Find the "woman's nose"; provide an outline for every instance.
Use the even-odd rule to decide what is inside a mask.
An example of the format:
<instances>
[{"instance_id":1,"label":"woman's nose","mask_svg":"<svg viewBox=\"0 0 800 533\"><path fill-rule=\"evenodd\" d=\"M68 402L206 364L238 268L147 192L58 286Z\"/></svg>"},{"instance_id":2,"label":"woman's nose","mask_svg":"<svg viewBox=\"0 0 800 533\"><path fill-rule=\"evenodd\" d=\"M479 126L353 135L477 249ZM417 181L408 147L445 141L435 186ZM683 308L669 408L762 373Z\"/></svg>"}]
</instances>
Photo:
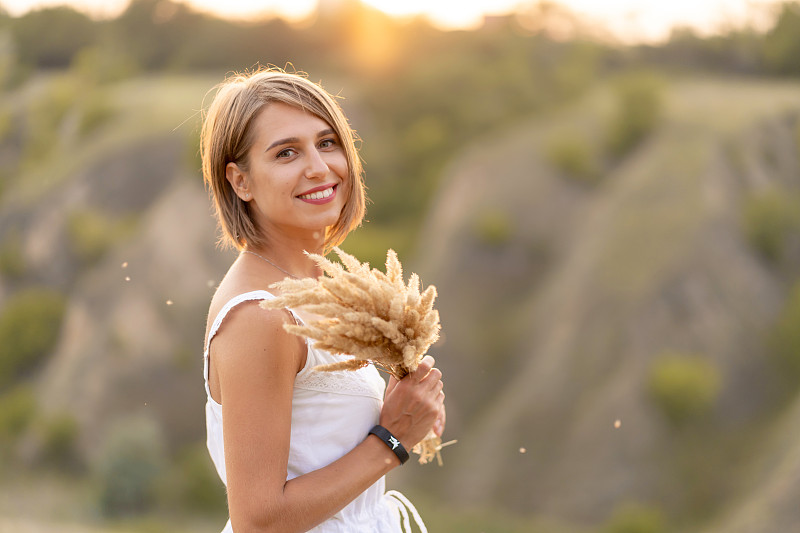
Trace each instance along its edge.
<instances>
[{"instance_id":1,"label":"woman's nose","mask_svg":"<svg viewBox=\"0 0 800 533\"><path fill-rule=\"evenodd\" d=\"M306 171L306 177L310 179L317 179L327 177L329 170L327 163L323 159L318 150L314 149L309 154Z\"/></svg>"}]
</instances>

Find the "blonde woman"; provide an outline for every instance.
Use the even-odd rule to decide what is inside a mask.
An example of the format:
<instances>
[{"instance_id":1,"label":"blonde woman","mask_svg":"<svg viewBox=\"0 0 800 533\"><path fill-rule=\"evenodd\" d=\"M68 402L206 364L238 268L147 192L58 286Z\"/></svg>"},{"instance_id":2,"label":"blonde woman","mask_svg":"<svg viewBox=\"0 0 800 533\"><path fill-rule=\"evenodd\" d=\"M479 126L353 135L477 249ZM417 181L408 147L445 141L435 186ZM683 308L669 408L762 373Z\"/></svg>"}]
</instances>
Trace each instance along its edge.
<instances>
[{"instance_id":1,"label":"blonde woman","mask_svg":"<svg viewBox=\"0 0 800 533\"><path fill-rule=\"evenodd\" d=\"M409 527L407 506L418 521L415 509L397 491L384 492L384 475L407 460L409 450L432 429L440 436L445 426L441 374L430 357L424 358L417 371L386 386L374 366L351 372L314 372L311 367L343 359L320 350L283 330L284 323L301 323L307 318L295 310L263 310L258 301L274 298L269 285L286 278L316 277L322 274L304 252L325 252L342 241L362 221L365 199L361 164L354 145L354 134L335 100L319 86L298 75L270 70L232 77L220 85L204 119L201 144L204 177L215 206L223 242L240 250L210 303L205 348L207 444L218 473L227 487L230 518L224 533L285 532L315 531L328 533L397 532Z\"/></svg>"}]
</instances>

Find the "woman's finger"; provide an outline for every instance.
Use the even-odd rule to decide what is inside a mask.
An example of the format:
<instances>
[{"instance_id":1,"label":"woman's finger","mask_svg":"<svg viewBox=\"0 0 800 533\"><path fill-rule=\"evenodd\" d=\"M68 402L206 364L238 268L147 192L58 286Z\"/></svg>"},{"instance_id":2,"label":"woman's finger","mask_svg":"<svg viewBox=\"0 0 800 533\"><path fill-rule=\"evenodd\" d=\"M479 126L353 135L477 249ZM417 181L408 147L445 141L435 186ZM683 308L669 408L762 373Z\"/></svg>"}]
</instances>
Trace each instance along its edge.
<instances>
[{"instance_id":1,"label":"woman's finger","mask_svg":"<svg viewBox=\"0 0 800 533\"><path fill-rule=\"evenodd\" d=\"M383 396L387 396L392 392L399 382L396 377L393 376L395 375L390 375L388 383L385 391L385 395Z\"/></svg>"},{"instance_id":2,"label":"woman's finger","mask_svg":"<svg viewBox=\"0 0 800 533\"><path fill-rule=\"evenodd\" d=\"M446 411L444 405L442 405L441 409L434 424L433 429L435 433L438 437L441 437L444 431L446 420Z\"/></svg>"},{"instance_id":3,"label":"woman's finger","mask_svg":"<svg viewBox=\"0 0 800 533\"><path fill-rule=\"evenodd\" d=\"M435 361L433 357L427 354L419 363L417 369L413 372L408 375L412 376L414 380L419 382L426 377L433 367Z\"/></svg>"},{"instance_id":4,"label":"woman's finger","mask_svg":"<svg viewBox=\"0 0 800 533\"><path fill-rule=\"evenodd\" d=\"M421 383L428 383L432 387L436 386L437 383L441 382L442 374L440 370L436 368L432 368L428 373L421 381Z\"/></svg>"}]
</instances>

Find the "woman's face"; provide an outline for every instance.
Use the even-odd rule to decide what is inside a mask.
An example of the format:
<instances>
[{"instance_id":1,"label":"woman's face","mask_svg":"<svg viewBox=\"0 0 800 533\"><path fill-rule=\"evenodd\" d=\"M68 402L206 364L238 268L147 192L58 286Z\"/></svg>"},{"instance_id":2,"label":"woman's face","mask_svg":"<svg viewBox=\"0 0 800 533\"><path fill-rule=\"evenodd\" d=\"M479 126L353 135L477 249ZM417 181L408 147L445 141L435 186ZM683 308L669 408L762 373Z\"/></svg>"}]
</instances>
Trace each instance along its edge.
<instances>
[{"instance_id":1,"label":"woman's face","mask_svg":"<svg viewBox=\"0 0 800 533\"><path fill-rule=\"evenodd\" d=\"M248 202L258 227L268 235L281 231L291 236L311 232L320 232L317 237L324 237L324 228L337 222L345 202L349 186L347 158L338 137L329 124L317 116L290 105L276 102L266 105L254 120L254 141L248 156L249 168L241 173L241 186L231 182L240 198Z\"/></svg>"}]
</instances>

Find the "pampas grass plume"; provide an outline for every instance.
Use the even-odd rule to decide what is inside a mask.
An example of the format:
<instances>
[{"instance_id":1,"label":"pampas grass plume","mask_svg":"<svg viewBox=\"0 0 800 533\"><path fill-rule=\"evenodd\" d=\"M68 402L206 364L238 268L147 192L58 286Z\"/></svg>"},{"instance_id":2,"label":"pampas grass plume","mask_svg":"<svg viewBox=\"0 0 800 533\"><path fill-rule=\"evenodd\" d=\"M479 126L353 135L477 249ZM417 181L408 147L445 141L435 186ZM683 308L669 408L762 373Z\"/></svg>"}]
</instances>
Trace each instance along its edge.
<instances>
[{"instance_id":1,"label":"pampas grass plume","mask_svg":"<svg viewBox=\"0 0 800 533\"><path fill-rule=\"evenodd\" d=\"M353 256L335 247L342 265L335 263L320 255L308 254L325 273L316 279L286 279L273 285L280 293L275 299L262 301L260 305L266 309L300 308L323 318L306 324L287 324L283 327L290 333L314 339L315 347L332 353L350 355L354 359L314 368L321 371L354 370L373 363L400 379L415 370L428 349L439 337L440 325L438 312L433 306L437 293L432 285L421 291L420 280L416 273L410 276L408 283L404 283L402 266L393 249L387 252L385 273L359 261ZM428 463L435 455L440 459L441 440L432 432L412 450L420 455L420 463Z\"/></svg>"}]
</instances>

